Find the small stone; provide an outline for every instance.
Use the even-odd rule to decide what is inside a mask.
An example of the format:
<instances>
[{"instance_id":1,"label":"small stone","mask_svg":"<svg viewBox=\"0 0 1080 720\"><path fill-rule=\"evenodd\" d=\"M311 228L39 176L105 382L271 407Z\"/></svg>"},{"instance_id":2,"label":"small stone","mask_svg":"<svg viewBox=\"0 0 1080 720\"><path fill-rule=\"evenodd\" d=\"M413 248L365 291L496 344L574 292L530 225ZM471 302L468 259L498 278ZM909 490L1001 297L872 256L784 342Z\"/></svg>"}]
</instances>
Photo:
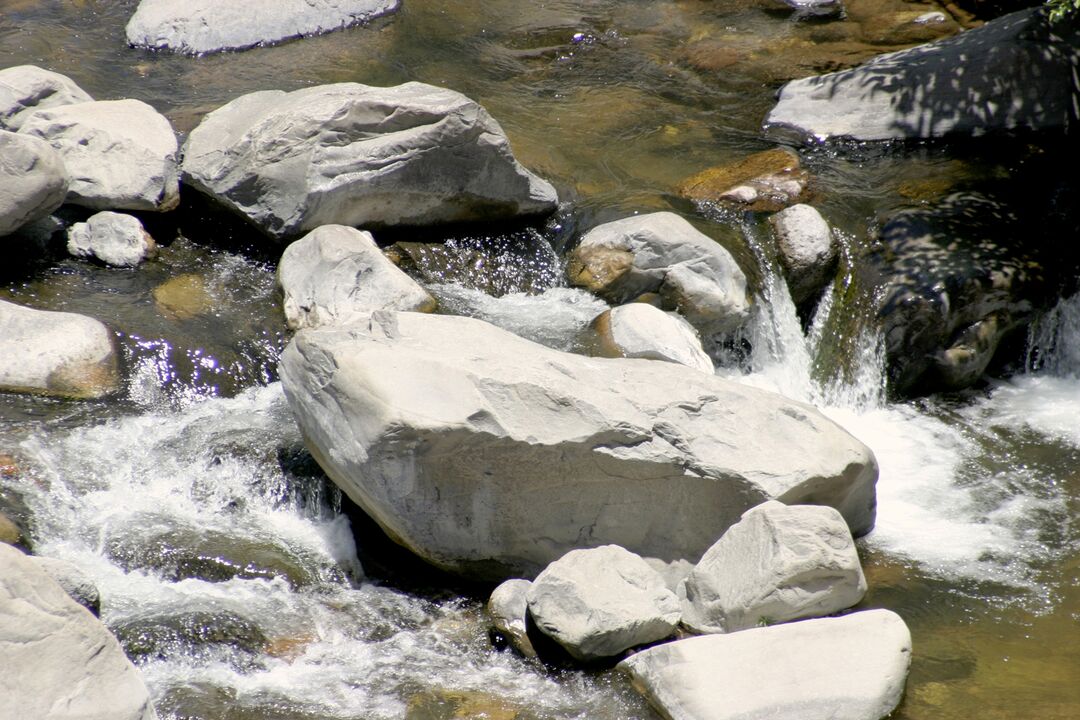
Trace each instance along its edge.
<instances>
[{"instance_id":1,"label":"small stone","mask_svg":"<svg viewBox=\"0 0 1080 720\"><path fill-rule=\"evenodd\" d=\"M152 237L146 232L141 222L133 216L109 211L104 211L91 216L86 222L73 224L68 231L68 252L76 257L94 257L109 265L121 267L134 267L156 253L156 244Z\"/></svg>"},{"instance_id":2,"label":"small stone","mask_svg":"<svg viewBox=\"0 0 1080 720\"><path fill-rule=\"evenodd\" d=\"M530 581L522 579L510 579L500 584L492 593L487 604L487 610L491 616L494 630L506 638L512 647L525 657L535 657L537 654L527 634L527 593L532 584Z\"/></svg>"},{"instance_id":3,"label":"small stone","mask_svg":"<svg viewBox=\"0 0 1080 720\"><path fill-rule=\"evenodd\" d=\"M780 262L794 303L798 306L817 297L830 281L835 270L838 258L838 246L830 226L816 209L809 205L797 204L783 210L768 218L776 238Z\"/></svg>"},{"instance_id":4,"label":"small stone","mask_svg":"<svg viewBox=\"0 0 1080 720\"><path fill-rule=\"evenodd\" d=\"M730 205L750 211L774 212L804 200L807 195L808 173L802 169L797 154L783 148L777 148L752 155L738 162L705 170L683 181L677 189L680 196L695 202L711 202Z\"/></svg>"},{"instance_id":5,"label":"small stone","mask_svg":"<svg viewBox=\"0 0 1080 720\"><path fill-rule=\"evenodd\" d=\"M693 327L678 315L670 314L646 303L631 303L605 311L594 320L591 326L599 338L601 355L607 357L643 358L677 363L709 373L714 371L713 363L702 347L700 339Z\"/></svg>"}]
</instances>

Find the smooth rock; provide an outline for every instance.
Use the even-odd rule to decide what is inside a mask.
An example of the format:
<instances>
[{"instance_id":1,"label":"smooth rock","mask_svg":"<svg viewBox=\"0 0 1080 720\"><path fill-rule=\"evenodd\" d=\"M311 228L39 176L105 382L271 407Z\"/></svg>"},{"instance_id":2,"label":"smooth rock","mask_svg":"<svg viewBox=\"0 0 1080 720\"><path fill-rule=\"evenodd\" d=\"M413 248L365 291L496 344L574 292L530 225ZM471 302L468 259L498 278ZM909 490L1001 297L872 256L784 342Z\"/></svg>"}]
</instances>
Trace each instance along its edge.
<instances>
[{"instance_id":1,"label":"smooth rock","mask_svg":"<svg viewBox=\"0 0 1080 720\"><path fill-rule=\"evenodd\" d=\"M242 215L273 238L295 236L324 224L377 227L502 219L551 212L558 201L552 186L523 168L512 156L508 140L499 125L481 106L457 92L412 81L399 86L383 88L350 83L317 86L292 92L266 91L245 95L208 114L186 141L182 170L185 182Z\"/></svg>"},{"instance_id":2,"label":"smooth rock","mask_svg":"<svg viewBox=\"0 0 1080 720\"><path fill-rule=\"evenodd\" d=\"M627 303L646 293L660 293L666 309L678 310L707 340L736 329L747 320L749 309L745 275L727 250L674 213L661 212L631 217L597 226L585 234L568 258L567 274L571 284L588 289L614 305Z\"/></svg>"},{"instance_id":3,"label":"smooth rock","mask_svg":"<svg viewBox=\"0 0 1080 720\"><path fill-rule=\"evenodd\" d=\"M613 308L599 315L593 322L591 326L597 334L600 344L600 354L605 357L619 357L651 359L682 364L709 373L715 372L712 361L702 348L701 342L695 330L682 318L665 312L647 303L633 303Z\"/></svg>"},{"instance_id":4,"label":"smooth rock","mask_svg":"<svg viewBox=\"0 0 1080 720\"><path fill-rule=\"evenodd\" d=\"M636 688L669 720L807 720L814 717L835 720L882 720L900 703L910 663L912 637L902 618L889 610L872 610L835 618L825 618L749 630L728 635L710 635L676 641L642 651L621 662L618 667L629 673Z\"/></svg>"},{"instance_id":5,"label":"smooth rock","mask_svg":"<svg viewBox=\"0 0 1080 720\"><path fill-rule=\"evenodd\" d=\"M99 615L100 609L100 593L92 578L81 569L73 563L62 559L42 556L31 556L32 560L69 595L72 599L95 615Z\"/></svg>"},{"instance_id":6,"label":"smooth rock","mask_svg":"<svg viewBox=\"0 0 1080 720\"><path fill-rule=\"evenodd\" d=\"M0 129L17 131L26 119L38 110L92 101L92 97L75 84L71 79L63 75L30 65L24 65L0 69Z\"/></svg>"},{"instance_id":7,"label":"smooth rock","mask_svg":"<svg viewBox=\"0 0 1080 720\"><path fill-rule=\"evenodd\" d=\"M100 398L117 390L120 384L114 336L104 324L92 318L72 313L41 311L0 300L0 391L37 393L84 399Z\"/></svg>"},{"instance_id":8,"label":"smooth rock","mask_svg":"<svg viewBox=\"0 0 1080 720\"><path fill-rule=\"evenodd\" d=\"M24 121L19 132L45 139L60 153L72 178L67 202L95 209L166 211L175 208L179 201L176 136L168 120L150 106L138 100L126 100L88 102L39 110Z\"/></svg>"},{"instance_id":9,"label":"smooth rock","mask_svg":"<svg viewBox=\"0 0 1080 720\"><path fill-rule=\"evenodd\" d=\"M828 615L853 606L862 599L867 587L851 534L842 516L831 507L800 505L790 506L772 500L750 510L709 549L686 579L682 623L696 633L725 633L804 618Z\"/></svg>"},{"instance_id":10,"label":"smooth rock","mask_svg":"<svg viewBox=\"0 0 1080 720\"><path fill-rule=\"evenodd\" d=\"M0 544L0 646L3 650L5 669L0 675L0 697L4 698L4 715L13 718L32 718L44 720L152 720L156 717L146 688L139 674L105 626L68 596L64 589L32 560L14 548Z\"/></svg>"},{"instance_id":11,"label":"smooth rock","mask_svg":"<svg viewBox=\"0 0 1080 720\"><path fill-rule=\"evenodd\" d=\"M817 210L810 205L798 204L782 210L768 219L777 241L781 266L795 305L801 305L818 297L831 280L836 268L838 257L838 247L830 226Z\"/></svg>"},{"instance_id":12,"label":"smooth rock","mask_svg":"<svg viewBox=\"0 0 1080 720\"><path fill-rule=\"evenodd\" d=\"M423 312L433 312L438 304L429 293L397 267L382 253L370 233L339 225L324 225L289 245L282 254L277 273L278 283L284 294L284 310L288 326L293 329L347 323L365 319L373 310L384 309Z\"/></svg>"},{"instance_id":13,"label":"smooth rock","mask_svg":"<svg viewBox=\"0 0 1080 720\"><path fill-rule=\"evenodd\" d=\"M158 312L165 317L174 320L182 321L209 314L215 306L215 299L208 285L207 279L201 275L193 273L187 273L171 278L153 289L152 294Z\"/></svg>"},{"instance_id":14,"label":"smooth rock","mask_svg":"<svg viewBox=\"0 0 1080 720\"><path fill-rule=\"evenodd\" d=\"M707 169L683 181L677 188L679 195L691 201L715 203L740 210L773 212L806 200L809 175L801 166L798 155L784 148L776 148L755 154L734 163Z\"/></svg>"},{"instance_id":15,"label":"smooth rock","mask_svg":"<svg viewBox=\"0 0 1080 720\"><path fill-rule=\"evenodd\" d=\"M142 0L126 27L127 40L132 46L190 54L203 54L272 44L294 38L321 34L363 23L396 10L399 4L398 0L278 0L268 3L263 0Z\"/></svg>"},{"instance_id":16,"label":"smooth rock","mask_svg":"<svg viewBox=\"0 0 1080 720\"><path fill-rule=\"evenodd\" d=\"M15 521L2 512L0 512L0 543L21 547L25 547L28 543L28 539L21 528L17 525Z\"/></svg>"},{"instance_id":17,"label":"smooth rock","mask_svg":"<svg viewBox=\"0 0 1080 720\"><path fill-rule=\"evenodd\" d=\"M7 235L30 223L45 217L62 204L67 193L70 179L63 161L58 153L47 143L40 139L0 130L0 236Z\"/></svg>"},{"instance_id":18,"label":"smooth rock","mask_svg":"<svg viewBox=\"0 0 1080 720\"><path fill-rule=\"evenodd\" d=\"M527 634L527 592L533 583L524 579L509 579L498 585L492 593L487 603L487 610L492 619L493 629L504 637L512 647L525 657L535 657L537 654Z\"/></svg>"},{"instance_id":19,"label":"smooth rock","mask_svg":"<svg viewBox=\"0 0 1080 720\"><path fill-rule=\"evenodd\" d=\"M1074 25L1049 26L1044 8L1031 8L1006 15L954 37L878 57L858 67L845 71L792 81L781 89L778 102L764 120L765 133L776 140L814 143L832 139L864 141L968 135L1017 130L1061 130L1076 122L1080 113L1080 88L1075 80L1076 67L1080 64L1080 33Z\"/></svg>"},{"instance_id":20,"label":"smooth rock","mask_svg":"<svg viewBox=\"0 0 1080 720\"><path fill-rule=\"evenodd\" d=\"M487 578L529 577L571 549L615 543L644 556L667 560L699 558L742 513L768 499L837 506L855 533L866 533L873 525L877 467L872 452L810 406L675 364L643 360L590 358L548 349L474 318L380 311L348 328L301 329L286 349L279 367L286 397L313 456L331 478L396 540L434 564L455 572Z\"/></svg>"},{"instance_id":21,"label":"smooth rock","mask_svg":"<svg viewBox=\"0 0 1080 720\"><path fill-rule=\"evenodd\" d=\"M672 635L680 619L679 601L665 584L664 579L639 556L614 544L589 549L573 550L551 564L537 576L526 594L529 612L538 629L555 640L579 661L591 661L615 656L632 647L656 642Z\"/></svg>"},{"instance_id":22,"label":"smooth rock","mask_svg":"<svg viewBox=\"0 0 1080 720\"><path fill-rule=\"evenodd\" d=\"M73 224L68 230L68 252L77 257L93 257L109 265L123 267L132 267L138 265L156 252L156 243L136 217L130 215L108 211L103 211L92 216L85 222Z\"/></svg>"}]
</instances>

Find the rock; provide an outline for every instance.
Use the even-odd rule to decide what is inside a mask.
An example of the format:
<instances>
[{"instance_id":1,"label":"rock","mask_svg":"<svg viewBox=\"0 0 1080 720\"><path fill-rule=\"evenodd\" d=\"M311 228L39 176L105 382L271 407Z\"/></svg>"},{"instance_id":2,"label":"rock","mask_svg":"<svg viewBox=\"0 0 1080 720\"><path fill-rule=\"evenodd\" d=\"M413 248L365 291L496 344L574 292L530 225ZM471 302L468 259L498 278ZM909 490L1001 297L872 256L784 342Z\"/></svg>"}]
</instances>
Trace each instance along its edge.
<instances>
[{"instance_id":1,"label":"rock","mask_svg":"<svg viewBox=\"0 0 1080 720\"><path fill-rule=\"evenodd\" d=\"M32 560L14 548L0 544L0 647L4 648L5 671L0 674L0 694L4 699L4 713L11 717L57 720L152 720L156 717L143 681L114 638L100 622L68 596L62 588Z\"/></svg>"},{"instance_id":2,"label":"rock","mask_svg":"<svg viewBox=\"0 0 1080 720\"><path fill-rule=\"evenodd\" d=\"M591 326L599 339L601 355L605 357L622 357L651 359L677 363L709 373L714 372L713 363L703 349L698 335L686 321L646 303L631 303L605 311L594 320Z\"/></svg>"},{"instance_id":3,"label":"rock","mask_svg":"<svg viewBox=\"0 0 1080 720\"><path fill-rule=\"evenodd\" d=\"M15 546L27 553L33 552L33 541L34 519L33 514L26 502L23 493L14 487L0 482L0 542ZM0 481L7 479L17 478L21 471L12 456L0 454Z\"/></svg>"},{"instance_id":4,"label":"rock","mask_svg":"<svg viewBox=\"0 0 1080 720\"><path fill-rule=\"evenodd\" d=\"M819 297L834 275L838 257L838 247L830 226L816 209L809 205L799 204L785 209L770 217L769 221L777 241L780 263L794 302L800 306Z\"/></svg>"},{"instance_id":5,"label":"rock","mask_svg":"<svg viewBox=\"0 0 1080 720\"><path fill-rule=\"evenodd\" d=\"M660 293L666 309L677 310L708 340L738 328L747 320L749 309L745 275L727 250L677 215L666 211L639 216L634 216L597 226L585 234L568 258L567 275L572 285L588 289L613 304L624 304L646 293Z\"/></svg>"},{"instance_id":6,"label":"rock","mask_svg":"<svg viewBox=\"0 0 1080 720\"><path fill-rule=\"evenodd\" d=\"M68 252L77 257L94 257L109 265L124 267L136 266L156 252L156 244L152 237L146 232L141 222L133 216L104 210L92 216L85 222L73 224L68 230Z\"/></svg>"},{"instance_id":7,"label":"rock","mask_svg":"<svg viewBox=\"0 0 1080 720\"><path fill-rule=\"evenodd\" d=\"M92 97L80 88L69 77L31 65L24 65L0 69L0 130L17 131L26 119L38 110L92 101Z\"/></svg>"},{"instance_id":8,"label":"rock","mask_svg":"<svg viewBox=\"0 0 1080 720\"><path fill-rule=\"evenodd\" d=\"M27 224L45 217L62 204L67 193L70 179L61 157L48 143L36 138L0 130L0 236L8 235Z\"/></svg>"},{"instance_id":9,"label":"rock","mask_svg":"<svg viewBox=\"0 0 1080 720\"><path fill-rule=\"evenodd\" d=\"M1073 79L1080 60L1080 33L1075 26L1049 26L1044 8L1032 8L1010 14L953 37L922 46L883 55L854 69L790 82L781 89L778 102L763 122L767 136L783 141L819 142L831 139L848 139L862 141L971 135L1017 130L1060 130L1077 121L1080 91ZM913 27L930 27L929 20ZM979 58L976 67L970 59Z\"/></svg>"},{"instance_id":10,"label":"rock","mask_svg":"<svg viewBox=\"0 0 1080 720\"><path fill-rule=\"evenodd\" d=\"M227 50L241 50L262 45L269 45L293 38L316 35L363 23L396 10L399 4L398 0L278 0L269 4L261 0L232 0L226 3L215 0L142 0L126 27L127 40L131 46L199 55Z\"/></svg>"},{"instance_id":11,"label":"rock","mask_svg":"<svg viewBox=\"0 0 1080 720\"><path fill-rule=\"evenodd\" d=\"M774 149L754 154L738 162L705 170L683 181L676 190L680 196L695 202L710 202L741 210L768 212L774 212L796 203L803 202L807 196L808 174L803 170L796 154L784 148Z\"/></svg>"},{"instance_id":12,"label":"rock","mask_svg":"<svg viewBox=\"0 0 1080 720\"><path fill-rule=\"evenodd\" d=\"M103 397L117 390L120 384L114 335L100 321L77 314L36 310L0 300L0 391L37 393L75 398L94 399Z\"/></svg>"},{"instance_id":13,"label":"rock","mask_svg":"<svg viewBox=\"0 0 1080 720\"><path fill-rule=\"evenodd\" d=\"M19 547L25 547L28 540L20 527L10 518L4 513L0 512L0 543L6 544Z\"/></svg>"},{"instance_id":14,"label":"rock","mask_svg":"<svg viewBox=\"0 0 1080 720\"><path fill-rule=\"evenodd\" d=\"M333 324L345 324L366 318L373 311L379 309L425 312L435 311L437 303L431 295L392 263L379 249L370 233L339 225L325 225L286 247L279 264L277 278L284 293L284 310L288 326L293 329Z\"/></svg>"},{"instance_id":15,"label":"rock","mask_svg":"<svg viewBox=\"0 0 1080 720\"><path fill-rule=\"evenodd\" d=\"M100 593L94 581L75 564L63 559L40 556L31 556L32 560L74 600L96 616L100 614Z\"/></svg>"},{"instance_id":16,"label":"rock","mask_svg":"<svg viewBox=\"0 0 1080 720\"><path fill-rule=\"evenodd\" d=\"M72 178L67 202L95 209L115 209L165 211L175 208L179 201L177 166L177 140L169 121L147 104L136 100L127 99L114 101L96 101L39 110L24 121L19 132L47 140L60 153Z\"/></svg>"},{"instance_id":17,"label":"rock","mask_svg":"<svg viewBox=\"0 0 1080 720\"><path fill-rule=\"evenodd\" d=\"M776 720L805 720L809 718L829 718L833 720L879 720L889 715L901 700L910 662L911 635L900 616L888 610L872 610L835 618L817 619L729 634L689 638L647 649L624 660L618 667L628 673L636 686L665 717L675 720L748 720L755 717Z\"/></svg>"},{"instance_id":18,"label":"rock","mask_svg":"<svg viewBox=\"0 0 1080 720\"><path fill-rule=\"evenodd\" d=\"M180 321L187 320L210 313L214 306L214 299L207 285L206 279L195 273L187 273L171 278L153 289L152 294L158 311L167 318Z\"/></svg>"},{"instance_id":19,"label":"rock","mask_svg":"<svg viewBox=\"0 0 1080 720\"><path fill-rule=\"evenodd\" d=\"M509 579L497 586L488 600L487 609L492 619L493 629L505 638L513 648L526 657L535 657L537 653L528 637L526 618L528 608L526 596L532 582L522 579Z\"/></svg>"},{"instance_id":20,"label":"rock","mask_svg":"<svg viewBox=\"0 0 1080 720\"><path fill-rule=\"evenodd\" d=\"M573 548L614 544L661 560L696 559L746 510L768 499L837 506L856 534L872 528L877 467L871 451L809 406L675 364L641 360L589 358L548 349L473 318L379 311L365 324L299 331L285 351L279 368L286 396L312 454L329 476L397 541L434 564L454 572L486 578L529 577Z\"/></svg>"},{"instance_id":21,"label":"rock","mask_svg":"<svg viewBox=\"0 0 1080 720\"><path fill-rule=\"evenodd\" d=\"M632 647L656 642L672 635L679 622L680 612L678 599L666 586L663 579L639 556L614 544L589 549L573 550L551 564L536 577L526 595L530 614L539 630L555 640L575 658L582 661L592 661L615 656Z\"/></svg>"},{"instance_id":22,"label":"rock","mask_svg":"<svg viewBox=\"0 0 1080 720\"><path fill-rule=\"evenodd\" d=\"M553 187L516 163L501 127L481 106L457 92L414 82L382 89L353 83L317 86L292 92L264 91L242 96L206 116L185 143L183 181L232 209L274 238L295 236L325 224L377 227L501 219L553 211L557 200Z\"/></svg>"},{"instance_id":23,"label":"rock","mask_svg":"<svg viewBox=\"0 0 1080 720\"><path fill-rule=\"evenodd\" d=\"M404 720L461 720L467 718L490 720L538 720L537 716L528 710L511 704L504 697L481 691L451 690L439 688L416 694L410 698L404 716Z\"/></svg>"},{"instance_id":24,"label":"rock","mask_svg":"<svg viewBox=\"0 0 1080 720\"><path fill-rule=\"evenodd\" d=\"M230 611L218 610L214 611L191 611L174 614L127 618L116 625L116 637L128 655L136 659L173 657L177 654L198 657L206 650L214 647L232 650L238 656L235 660L261 652L267 647L268 640L256 622Z\"/></svg>"},{"instance_id":25,"label":"rock","mask_svg":"<svg viewBox=\"0 0 1080 720\"><path fill-rule=\"evenodd\" d=\"M844 10L842 0L772 0L771 4L780 7L786 7L795 11L797 16L826 17L843 14Z\"/></svg>"},{"instance_id":26,"label":"rock","mask_svg":"<svg viewBox=\"0 0 1080 720\"><path fill-rule=\"evenodd\" d=\"M669 590L679 596L680 590L684 580L694 568L694 563L684 559L679 559L669 562L654 558L645 557L644 559L649 566L661 576Z\"/></svg>"},{"instance_id":27,"label":"rock","mask_svg":"<svg viewBox=\"0 0 1080 720\"><path fill-rule=\"evenodd\" d=\"M790 506L772 500L750 510L709 549L686 579L682 623L696 633L725 633L803 618L825 616L851 607L862 599L867 587L851 534L841 515L834 508L804 505Z\"/></svg>"}]
</instances>

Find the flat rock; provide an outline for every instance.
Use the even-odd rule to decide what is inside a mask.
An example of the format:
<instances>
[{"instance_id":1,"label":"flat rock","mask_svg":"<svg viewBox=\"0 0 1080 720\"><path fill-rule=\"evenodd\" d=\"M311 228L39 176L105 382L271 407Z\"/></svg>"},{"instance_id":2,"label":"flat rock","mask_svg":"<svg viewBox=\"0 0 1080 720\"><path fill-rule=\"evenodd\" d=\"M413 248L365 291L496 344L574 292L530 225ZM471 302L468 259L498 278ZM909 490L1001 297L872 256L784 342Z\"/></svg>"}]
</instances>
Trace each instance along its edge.
<instances>
[{"instance_id":1,"label":"flat rock","mask_svg":"<svg viewBox=\"0 0 1080 720\"><path fill-rule=\"evenodd\" d=\"M133 46L198 55L226 50L241 50L256 46L273 44L293 38L316 35L363 23L396 10L399 0L276 0L270 4L262 0L182 0L142 0L126 27L127 40Z\"/></svg>"},{"instance_id":2,"label":"flat rock","mask_svg":"<svg viewBox=\"0 0 1080 720\"><path fill-rule=\"evenodd\" d=\"M24 65L0 69L0 129L17 131L26 119L38 110L66 105L92 101L94 99L66 76L31 65Z\"/></svg>"},{"instance_id":3,"label":"flat rock","mask_svg":"<svg viewBox=\"0 0 1080 720\"><path fill-rule=\"evenodd\" d=\"M912 637L902 618L889 610L872 610L834 618L825 618L756 629L725 635L709 635L676 641L642 651L621 662L618 667L630 674L634 685L666 719L676 720L805 720L816 717L837 720L880 720L890 714L901 700L910 663Z\"/></svg>"},{"instance_id":4,"label":"flat rock","mask_svg":"<svg viewBox=\"0 0 1080 720\"><path fill-rule=\"evenodd\" d=\"M136 217L126 214L109 211L103 211L92 216L85 222L73 224L68 230L68 252L74 256L95 258L109 265L121 267L134 267L156 253L156 243Z\"/></svg>"},{"instance_id":5,"label":"flat rock","mask_svg":"<svg viewBox=\"0 0 1080 720\"><path fill-rule=\"evenodd\" d=\"M243 216L274 238L295 236L327 223L369 228L501 219L552 212L558 199L551 185L524 169L513 157L508 141L500 126L480 105L457 92L412 81L399 86L383 88L347 83L319 86L290 92L266 91L244 95L207 115L186 142L182 169L185 182Z\"/></svg>"},{"instance_id":6,"label":"flat rock","mask_svg":"<svg viewBox=\"0 0 1080 720\"><path fill-rule=\"evenodd\" d=\"M667 313L647 303L632 303L613 308L601 314L593 321L592 326L598 337L600 354L605 357L622 357L651 359L677 363L709 373L715 372L713 363L702 347L701 341L693 327L680 317Z\"/></svg>"},{"instance_id":7,"label":"flat rock","mask_svg":"<svg viewBox=\"0 0 1080 720\"><path fill-rule=\"evenodd\" d=\"M741 210L773 212L806 200L809 175L801 166L798 156L784 147L754 154L736 162L707 169L684 180L677 188L679 195L694 202L708 202Z\"/></svg>"},{"instance_id":8,"label":"flat rock","mask_svg":"<svg viewBox=\"0 0 1080 720\"><path fill-rule=\"evenodd\" d=\"M176 136L168 120L150 106L138 100L127 99L112 101L96 101L39 110L25 120L19 132L45 139L60 153L72 177L67 202L95 209L116 209L162 211L173 209L179 201Z\"/></svg>"},{"instance_id":9,"label":"flat rock","mask_svg":"<svg viewBox=\"0 0 1080 720\"><path fill-rule=\"evenodd\" d=\"M339 225L325 225L286 247L279 263L277 277L284 294L284 310L288 326L293 329L347 323L364 319L374 310L383 309L424 312L433 312L437 304L431 295L390 261L379 248L370 233Z\"/></svg>"},{"instance_id":10,"label":"flat rock","mask_svg":"<svg viewBox=\"0 0 1080 720\"><path fill-rule=\"evenodd\" d=\"M838 257L838 246L829 224L814 207L804 204L796 204L770 216L769 223L776 238L781 266L795 305L801 305L816 298L831 280L836 268Z\"/></svg>"},{"instance_id":11,"label":"flat rock","mask_svg":"<svg viewBox=\"0 0 1080 720\"><path fill-rule=\"evenodd\" d=\"M537 654L527 634L527 593L532 584L529 580L516 578L507 580L498 585L492 593L487 604L487 610L492 619L493 629L507 640L513 648L526 657L535 657Z\"/></svg>"},{"instance_id":12,"label":"flat rock","mask_svg":"<svg viewBox=\"0 0 1080 720\"><path fill-rule=\"evenodd\" d=\"M116 640L95 617L69 597L62 587L32 560L14 548L0 544L0 645L3 649L5 669L0 675L0 694L4 699L4 713L13 718L40 718L44 720L152 720L156 717L146 688L137 670L124 654Z\"/></svg>"},{"instance_id":13,"label":"flat rock","mask_svg":"<svg viewBox=\"0 0 1080 720\"><path fill-rule=\"evenodd\" d=\"M801 618L825 616L851 607L863 599L867 586L851 534L841 515L834 508L804 505L789 506L772 500L750 510L709 549L686 579L683 607L683 624L697 633L719 633L743 630L764 624L782 623Z\"/></svg>"},{"instance_id":14,"label":"flat rock","mask_svg":"<svg viewBox=\"0 0 1080 720\"><path fill-rule=\"evenodd\" d=\"M0 236L7 235L30 223L45 217L62 204L67 193L70 179L62 158L48 143L40 139L0 130Z\"/></svg>"},{"instance_id":15,"label":"flat rock","mask_svg":"<svg viewBox=\"0 0 1080 720\"><path fill-rule=\"evenodd\" d=\"M645 360L589 358L545 348L474 318L379 311L366 323L299 331L283 354L280 369L285 395L314 457L334 481L396 540L434 564L457 573L493 579L530 576L574 548L613 544L664 561L697 558L748 509L768 499L837 506L855 533L865 533L873 526L877 466L871 451L810 406L678 365Z\"/></svg>"}]
</instances>

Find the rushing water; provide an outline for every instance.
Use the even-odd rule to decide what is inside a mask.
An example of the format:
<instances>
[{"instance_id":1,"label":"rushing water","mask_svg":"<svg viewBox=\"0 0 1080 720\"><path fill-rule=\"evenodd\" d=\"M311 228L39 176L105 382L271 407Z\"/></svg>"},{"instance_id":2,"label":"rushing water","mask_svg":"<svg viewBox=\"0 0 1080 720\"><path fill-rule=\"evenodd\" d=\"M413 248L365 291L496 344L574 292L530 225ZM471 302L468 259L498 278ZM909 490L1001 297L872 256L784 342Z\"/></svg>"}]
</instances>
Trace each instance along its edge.
<instances>
[{"instance_id":1,"label":"rushing water","mask_svg":"<svg viewBox=\"0 0 1080 720\"><path fill-rule=\"evenodd\" d=\"M821 149L802 155L817 181L815 201L844 237L845 267L805 333L755 220L704 216L671 196L674 183L699 170L768 147L757 131L779 81L811 72L836 23L800 23L750 0L609 0L536 2L406 0L402 12L368 27L242 53L188 59L127 49L122 34L135 0L0 0L0 56L4 65L32 63L68 74L97 98L137 97L165 112L183 135L208 111L244 92L348 80L381 85L415 79L455 88L483 102L506 128L523 163L554 181L568 205L539 240L559 250L580 230L629 213L674 208L732 250L751 276L758 301L747 339L752 351L719 373L814 403L874 449L881 467L877 528L859 543L871 588L863 606L895 608L915 634L914 662L901 719L1076 718L1080 709L1080 299L1066 300L1031 328L1029 371L974 391L897 404L882 397L882 348L874 326L839 322L852 306L852 262L879 214L1010 174L1011 150L997 146ZM376 556L364 573L342 499L306 455L275 380L275 360L286 340L272 276L275 252L230 226L164 221L152 227L163 247L159 259L136 270L101 268L52 253L0 268L0 298L103 317L119 332L128 382L122 397L90 404L0 395L0 454L13 453L24 472L16 479L36 517L37 551L74 560L95 578L103 594L102 616L141 666L164 718L245 720L343 718L655 718L619 675L551 671L491 649L476 592L382 573ZM445 311L480 317L544 344L574 350L581 330L605 305L587 294L558 286L558 252L538 253L535 266L520 263L512 237L503 263L477 283L425 277ZM870 10L884 17L904 4L851 0L848 12L863 25ZM463 259L477 239L455 238ZM409 240L437 239L431 230Z\"/></svg>"}]
</instances>

